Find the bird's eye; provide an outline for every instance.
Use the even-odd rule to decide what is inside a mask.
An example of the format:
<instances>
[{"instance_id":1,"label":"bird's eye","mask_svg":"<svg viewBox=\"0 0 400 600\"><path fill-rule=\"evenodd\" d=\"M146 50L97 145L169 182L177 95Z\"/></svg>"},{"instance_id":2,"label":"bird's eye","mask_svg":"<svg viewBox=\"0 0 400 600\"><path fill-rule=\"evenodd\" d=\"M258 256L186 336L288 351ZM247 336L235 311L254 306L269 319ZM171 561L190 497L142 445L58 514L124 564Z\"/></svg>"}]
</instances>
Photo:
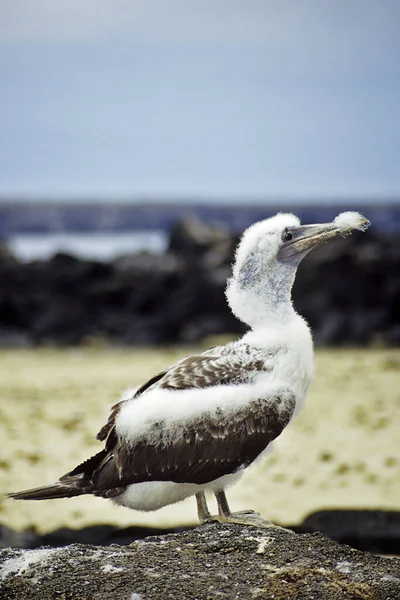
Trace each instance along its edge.
<instances>
[{"instance_id":1,"label":"bird's eye","mask_svg":"<svg viewBox=\"0 0 400 600\"><path fill-rule=\"evenodd\" d=\"M285 229L282 235L282 240L286 242L289 241L291 241L293 238L293 234L291 233L286 229Z\"/></svg>"}]
</instances>

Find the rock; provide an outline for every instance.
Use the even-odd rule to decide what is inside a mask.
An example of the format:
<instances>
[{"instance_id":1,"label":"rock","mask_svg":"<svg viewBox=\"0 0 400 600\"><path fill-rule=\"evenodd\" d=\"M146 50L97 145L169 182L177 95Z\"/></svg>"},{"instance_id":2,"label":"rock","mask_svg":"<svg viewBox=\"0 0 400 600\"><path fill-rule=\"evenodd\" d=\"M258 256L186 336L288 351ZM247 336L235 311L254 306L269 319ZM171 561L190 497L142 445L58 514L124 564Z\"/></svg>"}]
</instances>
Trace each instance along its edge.
<instances>
[{"instance_id":1,"label":"rock","mask_svg":"<svg viewBox=\"0 0 400 600\"><path fill-rule=\"evenodd\" d=\"M347 544L356 549L368 551L379 554L400 554L400 511L349 509L333 509L314 512L306 517L303 522L295 525L287 525L288 529L298 533L311 533L320 532L338 542ZM192 529L192 526L178 527L168 529L139 526L120 527L115 525L100 524L88 526L78 529L65 527L46 533L42 534L31 528L21 531L13 530L4 525L0 525L0 548L8 547L34 549L43 546L59 547L71 544L88 544L105 546L116 543L120 545L127 545L144 537L166 535Z\"/></svg>"},{"instance_id":2,"label":"rock","mask_svg":"<svg viewBox=\"0 0 400 600\"><path fill-rule=\"evenodd\" d=\"M35 548L43 544L37 543L42 538L33 530L35 529L31 528L21 531L17 531L10 528L4 525L0 525L0 548L5 548L9 547L16 548Z\"/></svg>"},{"instance_id":3,"label":"rock","mask_svg":"<svg viewBox=\"0 0 400 600\"><path fill-rule=\"evenodd\" d=\"M111 544L128 545L137 540L152 536L157 536L170 534L192 529L191 526L171 528L170 529L139 526L119 527L115 525L100 524L88 526L78 529L63 527L47 533L41 534L31 528L21 531L13 530L4 525L0 525L0 549L12 547L15 548L36 549L42 546L59 547L75 544L89 544L99 546L107 546Z\"/></svg>"},{"instance_id":4,"label":"rock","mask_svg":"<svg viewBox=\"0 0 400 600\"><path fill-rule=\"evenodd\" d=\"M183 220L172 229L168 251L163 255L144 252L107 263L79 259L61 253L49 260L21 263L0 249L0 346L23 346L47 344L65 345L80 344L97 338L118 344L148 344L195 343L210 335L243 333L246 327L233 317L226 303L224 291L237 238L222 227L209 225L197 220ZM293 292L294 305L310 324L316 343L320 345L364 345L379 342L394 345L400 345L400 253L397 235L377 235L371 230L366 235L359 233L323 246L309 255L301 265Z\"/></svg>"},{"instance_id":5,"label":"rock","mask_svg":"<svg viewBox=\"0 0 400 600\"><path fill-rule=\"evenodd\" d=\"M232 249L232 244L231 235L228 230L218 225L208 224L194 217L179 220L171 229L168 248L169 252L180 254L184 254L188 257L193 258L198 257L210 252L218 253L226 257L231 255Z\"/></svg>"},{"instance_id":6,"label":"rock","mask_svg":"<svg viewBox=\"0 0 400 600\"><path fill-rule=\"evenodd\" d=\"M400 512L396 511L364 510L358 509L338 509L319 511L307 516L301 524L290 528L297 532L306 533L320 532L341 543L345 543L356 549L382 554L400 554Z\"/></svg>"},{"instance_id":7,"label":"rock","mask_svg":"<svg viewBox=\"0 0 400 600\"><path fill-rule=\"evenodd\" d=\"M177 534L148 538L128 546L112 545L108 547L73 545L62 548L42 548L35 550L6 549L0 552L1 597L8 600L27 598L31 600L44 600L56 598L106 600L157 600L170 598L176 600L226 598L230 600L266 598L300 600L320 599L329 600L394 600L400 598L400 560L383 558L360 552L338 544L319 534L297 534L277 527L263 528L233 524L211 524Z\"/></svg>"}]
</instances>

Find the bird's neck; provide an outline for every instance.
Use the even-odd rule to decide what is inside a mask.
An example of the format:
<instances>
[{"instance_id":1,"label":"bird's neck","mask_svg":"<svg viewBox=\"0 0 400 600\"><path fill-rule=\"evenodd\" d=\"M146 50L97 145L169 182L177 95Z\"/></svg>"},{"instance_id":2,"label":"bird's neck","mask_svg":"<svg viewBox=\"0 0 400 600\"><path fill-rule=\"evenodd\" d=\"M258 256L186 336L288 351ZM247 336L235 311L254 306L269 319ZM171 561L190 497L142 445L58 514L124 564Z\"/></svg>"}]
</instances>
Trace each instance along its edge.
<instances>
[{"instance_id":1,"label":"bird's neck","mask_svg":"<svg viewBox=\"0 0 400 600\"><path fill-rule=\"evenodd\" d=\"M269 270L253 281L250 286L243 285L237 280L232 280L227 290L227 296L228 302L234 314L253 329L280 324L285 325L297 316L292 303L291 292L295 276L296 269L281 269Z\"/></svg>"},{"instance_id":2,"label":"bird's neck","mask_svg":"<svg viewBox=\"0 0 400 600\"><path fill-rule=\"evenodd\" d=\"M255 313L255 319L254 326L268 326L272 324L280 324L284 325L291 321L293 317L297 314L293 306L291 294L294 278L285 276L284 272L276 273L267 276L263 286L257 291L256 298L258 302L258 307Z\"/></svg>"}]
</instances>

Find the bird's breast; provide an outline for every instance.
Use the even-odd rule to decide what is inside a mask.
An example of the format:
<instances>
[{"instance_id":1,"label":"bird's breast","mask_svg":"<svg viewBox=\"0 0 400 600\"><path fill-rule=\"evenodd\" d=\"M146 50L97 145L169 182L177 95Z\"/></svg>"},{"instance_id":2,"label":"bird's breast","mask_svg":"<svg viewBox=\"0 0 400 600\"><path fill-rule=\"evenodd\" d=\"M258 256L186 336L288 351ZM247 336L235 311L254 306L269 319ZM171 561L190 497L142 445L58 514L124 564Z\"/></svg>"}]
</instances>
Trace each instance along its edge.
<instances>
[{"instance_id":1,"label":"bird's breast","mask_svg":"<svg viewBox=\"0 0 400 600\"><path fill-rule=\"evenodd\" d=\"M296 397L303 398L306 394L313 377L313 366L307 358L287 347L283 347L277 354L274 368L272 374L275 381L279 384L290 387L295 393Z\"/></svg>"},{"instance_id":2,"label":"bird's breast","mask_svg":"<svg viewBox=\"0 0 400 600\"><path fill-rule=\"evenodd\" d=\"M292 323L283 328L277 327L273 330L251 332L245 336L247 343L251 343L263 349L265 358L263 373L259 373L260 381L264 380L266 385L291 389L296 397L296 412L301 408L314 375L313 346L311 334L307 324L297 314Z\"/></svg>"}]
</instances>

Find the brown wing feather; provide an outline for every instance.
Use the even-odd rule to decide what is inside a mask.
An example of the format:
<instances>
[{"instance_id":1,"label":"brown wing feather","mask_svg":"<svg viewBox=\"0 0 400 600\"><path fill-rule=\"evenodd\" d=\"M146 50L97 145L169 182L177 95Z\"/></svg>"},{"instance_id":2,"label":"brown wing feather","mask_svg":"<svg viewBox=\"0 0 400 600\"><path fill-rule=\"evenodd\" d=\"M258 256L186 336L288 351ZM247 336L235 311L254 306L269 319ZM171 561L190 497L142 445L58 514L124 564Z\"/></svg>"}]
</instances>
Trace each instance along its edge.
<instances>
[{"instance_id":1,"label":"brown wing feather","mask_svg":"<svg viewBox=\"0 0 400 600\"><path fill-rule=\"evenodd\" d=\"M229 419L211 418L207 416L200 418L184 431L178 442L171 445L163 443L161 431L159 443L148 444L145 439L129 447L118 441L106 465L96 470L92 478L95 494L102 495L112 488L147 481L168 481L203 484L246 467L281 433L291 418L295 404L295 399L291 392L284 391L272 398L256 400Z\"/></svg>"},{"instance_id":2,"label":"brown wing feather","mask_svg":"<svg viewBox=\"0 0 400 600\"><path fill-rule=\"evenodd\" d=\"M236 383L243 383L251 374L265 369L265 356L260 353L255 355L253 349L246 345L241 344L242 352L240 357L234 352L230 351L231 345L226 346L221 355L221 348L216 347L202 354L185 357L170 368L157 374L140 387L134 395L135 399L156 384L167 389L182 389L207 387L219 384ZM116 418L123 403L129 400L122 400L112 406L108 420L96 436L98 440L103 441L107 438L114 426Z\"/></svg>"},{"instance_id":3,"label":"brown wing feather","mask_svg":"<svg viewBox=\"0 0 400 600\"><path fill-rule=\"evenodd\" d=\"M112 406L110 414L106 424L103 426L97 434L96 437L99 441L105 441L108 436L110 432L114 426L116 417L120 409L122 404L128 400L123 400L118 402Z\"/></svg>"},{"instance_id":4,"label":"brown wing feather","mask_svg":"<svg viewBox=\"0 0 400 600\"><path fill-rule=\"evenodd\" d=\"M59 498L91 493L99 496L112 497L121 494L127 485L146 481L165 481L201 483L209 482L247 466L279 435L290 420L295 404L295 397L283 389L281 393L272 398L256 400L228 419L221 413L214 416L204 415L186 427L179 440L172 445L164 440L162 428L157 443L143 439L129 446L120 442L115 429L115 420L124 400L114 405L107 423L100 431L97 438L106 442L104 449L65 475L54 485L18 493L11 496L22 499ZM268 370L263 353L256 354L243 344L240 349L240 354L232 350L233 345L183 359L167 371L160 373L148 381L135 393L136 398L154 385L169 389L203 388L220 384L249 382L261 370Z\"/></svg>"},{"instance_id":5,"label":"brown wing feather","mask_svg":"<svg viewBox=\"0 0 400 600\"><path fill-rule=\"evenodd\" d=\"M256 355L252 354L238 356L237 354L218 355L203 353L205 354L189 356L181 360L172 368L168 370L159 382L160 387L170 389L203 388L222 384L243 383L250 380L252 376L265 369L265 357L261 353Z\"/></svg>"},{"instance_id":6,"label":"brown wing feather","mask_svg":"<svg viewBox=\"0 0 400 600\"><path fill-rule=\"evenodd\" d=\"M105 454L100 453L67 475L77 475L85 466L85 475L90 477L94 494L107 496L114 495L113 489L118 490L132 483L147 481L167 481L203 483L234 472L248 465L280 434L291 418L296 400L284 393L286 399L284 411L281 407L281 398L277 396L267 401L260 399L227 421L204 416L187 428L179 442L172 447L163 443L161 431L159 443L148 444L145 439L128 447L120 442L115 431L115 421L124 400L114 405L107 423L98 434L98 439L107 440ZM203 388L220 384L249 382L255 374L267 369L263 353L254 353L254 349L242 345L240 355L227 349L222 354L219 348L203 354L186 357L168 370L158 374L147 382L135 393L136 398L154 385L167 389Z\"/></svg>"},{"instance_id":7,"label":"brown wing feather","mask_svg":"<svg viewBox=\"0 0 400 600\"><path fill-rule=\"evenodd\" d=\"M105 441L115 424L115 420L123 403L125 403L131 399L125 399L118 402L112 406L110 414L107 423L101 428L96 437L99 441ZM168 371L163 371L150 379L143 385L138 389L134 395L135 398L139 396L153 385L159 381Z\"/></svg>"}]
</instances>

